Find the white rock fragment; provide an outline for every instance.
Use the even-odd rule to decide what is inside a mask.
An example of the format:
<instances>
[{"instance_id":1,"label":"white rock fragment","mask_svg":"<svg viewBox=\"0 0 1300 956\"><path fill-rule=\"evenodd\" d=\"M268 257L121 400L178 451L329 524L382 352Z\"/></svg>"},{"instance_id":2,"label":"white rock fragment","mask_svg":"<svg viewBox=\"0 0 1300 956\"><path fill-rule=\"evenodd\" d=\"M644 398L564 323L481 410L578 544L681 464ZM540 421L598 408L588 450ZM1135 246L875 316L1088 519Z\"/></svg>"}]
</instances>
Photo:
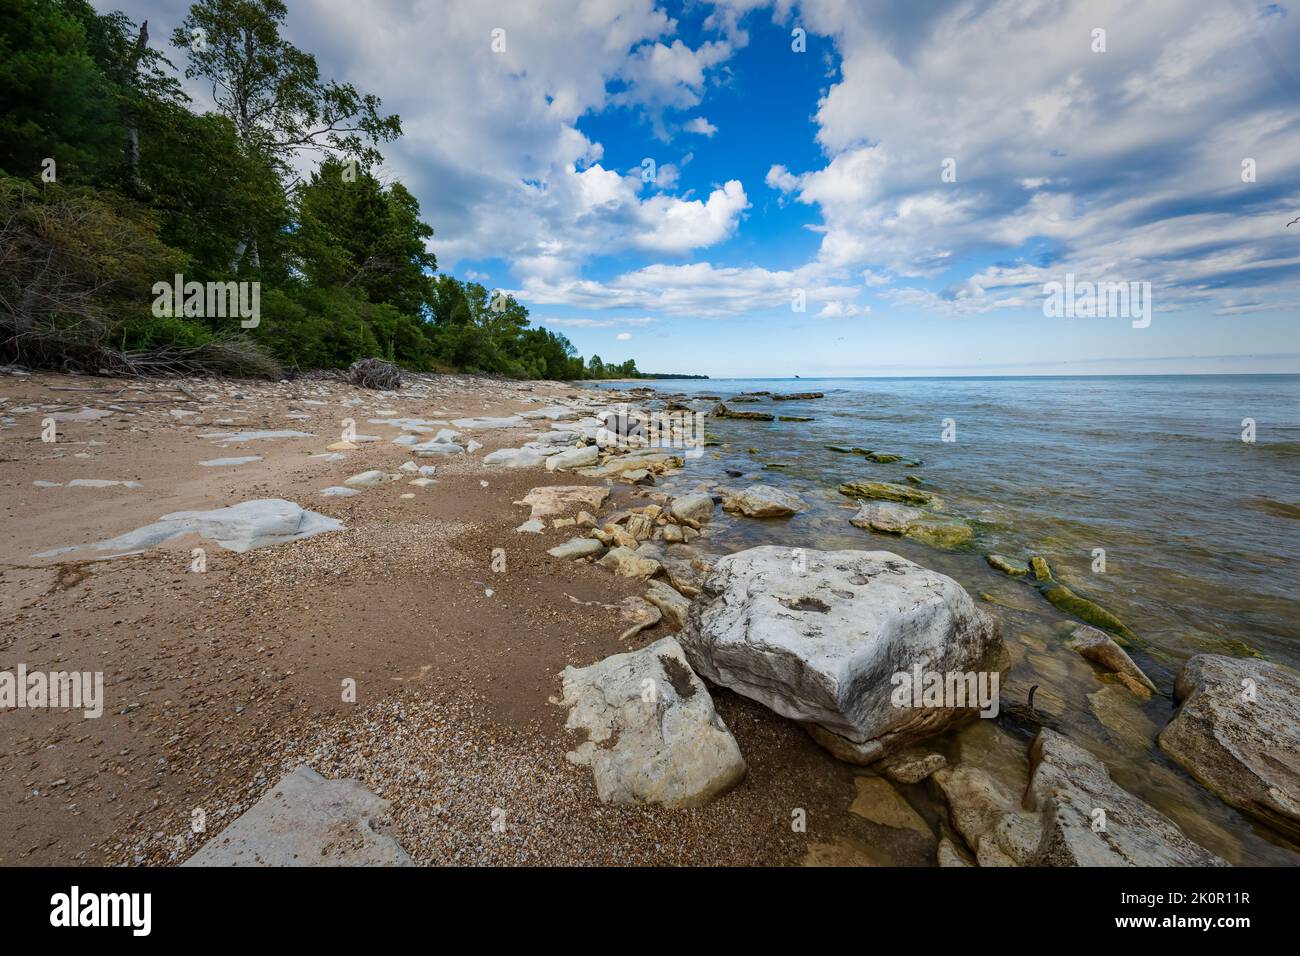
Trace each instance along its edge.
<instances>
[{"instance_id":1,"label":"white rock fragment","mask_svg":"<svg viewBox=\"0 0 1300 956\"><path fill-rule=\"evenodd\" d=\"M324 496L333 497L349 497L361 494L357 489L340 486L332 486L321 490L320 494Z\"/></svg>"},{"instance_id":2,"label":"white rock fragment","mask_svg":"<svg viewBox=\"0 0 1300 956\"><path fill-rule=\"evenodd\" d=\"M201 461L198 464L205 467L216 467L235 466L263 460L261 456L244 456L238 457L221 458Z\"/></svg>"},{"instance_id":3,"label":"white rock fragment","mask_svg":"<svg viewBox=\"0 0 1300 956\"><path fill-rule=\"evenodd\" d=\"M292 430L252 430L254 431L204 433L197 437L204 439L215 439L228 443L235 443L258 440L293 438L307 438L316 437L309 433Z\"/></svg>"},{"instance_id":4,"label":"white rock fragment","mask_svg":"<svg viewBox=\"0 0 1300 956\"><path fill-rule=\"evenodd\" d=\"M381 470L373 469L348 477L343 483L348 486L371 487L379 485L391 480L389 475Z\"/></svg>"}]
</instances>

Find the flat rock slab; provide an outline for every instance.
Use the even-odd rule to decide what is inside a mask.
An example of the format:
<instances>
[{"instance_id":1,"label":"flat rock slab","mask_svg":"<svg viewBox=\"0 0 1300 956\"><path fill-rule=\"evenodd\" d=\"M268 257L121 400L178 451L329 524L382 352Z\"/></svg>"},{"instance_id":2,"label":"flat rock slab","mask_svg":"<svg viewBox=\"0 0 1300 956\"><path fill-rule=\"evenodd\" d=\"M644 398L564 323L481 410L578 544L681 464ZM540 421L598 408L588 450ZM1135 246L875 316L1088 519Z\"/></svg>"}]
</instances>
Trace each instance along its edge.
<instances>
[{"instance_id":1,"label":"flat rock slab","mask_svg":"<svg viewBox=\"0 0 1300 956\"><path fill-rule=\"evenodd\" d=\"M655 803L674 808L700 806L741 781L747 769L735 740L716 711L706 687L692 671L677 641L669 636L638 651L614 655L586 668L567 667L562 674L563 705L570 708L566 728L585 731L588 739L567 755L572 764L591 767L599 799L606 803Z\"/></svg>"},{"instance_id":2,"label":"flat rock slab","mask_svg":"<svg viewBox=\"0 0 1300 956\"><path fill-rule=\"evenodd\" d=\"M501 449L490 453L482 458L485 465L497 465L509 468L516 468L539 467L547 458L536 450L527 447L515 449Z\"/></svg>"},{"instance_id":3,"label":"flat rock slab","mask_svg":"<svg viewBox=\"0 0 1300 956\"><path fill-rule=\"evenodd\" d=\"M134 551L156 546L177 536L192 533L215 541L223 548L240 553L250 550L343 529L342 521L308 510L285 499L258 499L223 508L206 511L185 511L166 514L159 521L111 539L91 544L56 549L35 555L40 559L80 550L114 551L119 552Z\"/></svg>"},{"instance_id":4,"label":"flat rock slab","mask_svg":"<svg viewBox=\"0 0 1300 956\"><path fill-rule=\"evenodd\" d=\"M579 485L575 486L550 486L534 488L521 500L515 503L529 506L531 510L530 518L544 518L556 515L564 515L581 509L596 512L609 496L609 489L600 486Z\"/></svg>"},{"instance_id":5,"label":"flat rock slab","mask_svg":"<svg viewBox=\"0 0 1300 956\"><path fill-rule=\"evenodd\" d=\"M262 460L262 456L255 456L247 456L222 458L200 461L198 465L206 467L219 467L236 466Z\"/></svg>"},{"instance_id":6,"label":"flat rock slab","mask_svg":"<svg viewBox=\"0 0 1300 956\"><path fill-rule=\"evenodd\" d=\"M705 678L757 701L785 717L805 723L816 740L842 759L869 764L978 712L978 703L918 705L909 694L906 704L894 704L897 675L914 673L914 664L928 673L982 673L991 686L991 673L1002 669L1005 653L992 621L978 609L967 592L953 580L886 551L821 551L763 546L725 556L713 567L678 636L694 669Z\"/></svg>"},{"instance_id":7,"label":"flat rock slab","mask_svg":"<svg viewBox=\"0 0 1300 956\"><path fill-rule=\"evenodd\" d=\"M1031 777L1023 805L1042 814L1042 840L1031 865L1044 866L1226 866L1224 861L1188 839L1174 823L1146 803L1114 784L1101 760L1057 732L1044 728L1030 747Z\"/></svg>"},{"instance_id":8,"label":"flat rock slab","mask_svg":"<svg viewBox=\"0 0 1300 956\"><path fill-rule=\"evenodd\" d=\"M201 434L199 437L203 439L216 439L228 443L237 443L258 440L293 438L309 438L315 436L309 433L293 430L255 430L253 431L229 432L218 432Z\"/></svg>"},{"instance_id":9,"label":"flat rock slab","mask_svg":"<svg viewBox=\"0 0 1300 956\"><path fill-rule=\"evenodd\" d=\"M1181 671L1173 689L1182 706L1158 738L1160 747L1220 798L1294 838L1300 840L1300 678L1295 673L1262 660L1204 654L1190 658Z\"/></svg>"},{"instance_id":10,"label":"flat rock slab","mask_svg":"<svg viewBox=\"0 0 1300 956\"><path fill-rule=\"evenodd\" d=\"M457 428L472 430L487 430L522 426L528 422L521 416L516 415L504 417L486 417L455 419L451 423Z\"/></svg>"},{"instance_id":11,"label":"flat rock slab","mask_svg":"<svg viewBox=\"0 0 1300 956\"><path fill-rule=\"evenodd\" d=\"M327 780L305 765L285 777L246 812L194 854L183 866L210 867L241 866L412 866L409 856L387 830L388 802L375 795L356 780Z\"/></svg>"},{"instance_id":12,"label":"flat rock slab","mask_svg":"<svg viewBox=\"0 0 1300 956\"><path fill-rule=\"evenodd\" d=\"M745 516L759 518L788 516L806 510L807 504L796 495L778 488L759 484L755 484L741 491L728 493L724 498L723 509L730 512L737 512Z\"/></svg>"}]
</instances>

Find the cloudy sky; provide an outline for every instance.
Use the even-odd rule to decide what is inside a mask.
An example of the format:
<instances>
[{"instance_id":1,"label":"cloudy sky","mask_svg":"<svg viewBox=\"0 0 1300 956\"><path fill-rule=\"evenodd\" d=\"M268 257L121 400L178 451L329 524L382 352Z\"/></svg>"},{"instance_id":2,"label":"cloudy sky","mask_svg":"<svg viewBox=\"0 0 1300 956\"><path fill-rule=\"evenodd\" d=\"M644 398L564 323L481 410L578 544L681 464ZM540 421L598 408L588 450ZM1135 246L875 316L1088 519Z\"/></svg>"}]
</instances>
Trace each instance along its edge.
<instances>
[{"instance_id":1,"label":"cloudy sky","mask_svg":"<svg viewBox=\"0 0 1300 956\"><path fill-rule=\"evenodd\" d=\"M1300 371L1300 222L1300 143L1300 4L1231 0L931 0L924 2L706 0L289 0L288 37L318 57L324 75L353 82L402 117L405 136L385 148L387 176L402 180L419 197L441 270L515 293L540 323L564 332L584 355L636 359L640 369L730 375L988 374ZM1069 275L1079 282L1149 282L1155 315L1144 329L1125 318L1047 317L1042 288ZM156 46L180 20L187 4L170 0L95 1L149 20Z\"/></svg>"}]
</instances>

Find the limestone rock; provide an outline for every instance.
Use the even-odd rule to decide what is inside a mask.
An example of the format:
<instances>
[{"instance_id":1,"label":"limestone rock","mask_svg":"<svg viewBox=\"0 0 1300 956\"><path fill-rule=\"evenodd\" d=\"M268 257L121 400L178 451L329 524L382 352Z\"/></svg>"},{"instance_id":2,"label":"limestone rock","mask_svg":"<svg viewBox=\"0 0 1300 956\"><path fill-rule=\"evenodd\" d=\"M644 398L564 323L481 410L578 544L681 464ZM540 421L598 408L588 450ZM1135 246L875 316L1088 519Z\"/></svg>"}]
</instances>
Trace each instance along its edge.
<instances>
[{"instance_id":1,"label":"limestone rock","mask_svg":"<svg viewBox=\"0 0 1300 956\"><path fill-rule=\"evenodd\" d=\"M774 487L757 484L738 492L734 492L724 497L723 509L730 512L738 512L746 516L759 518L788 516L806 510L807 504L796 495Z\"/></svg>"},{"instance_id":2,"label":"limestone rock","mask_svg":"<svg viewBox=\"0 0 1300 956\"><path fill-rule=\"evenodd\" d=\"M247 811L212 839L182 865L197 867L259 866L412 866L409 856L388 832L389 804L355 780L327 780L305 765L283 778Z\"/></svg>"},{"instance_id":3,"label":"limestone rock","mask_svg":"<svg viewBox=\"0 0 1300 956\"><path fill-rule=\"evenodd\" d=\"M707 688L691 670L677 642L669 636L636 652L615 655L586 668L567 667L562 675L564 705L571 708L566 725L571 730L585 730L589 738L567 756L572 763L591 767L599 799L606 803L656 803L673 808L699 806L736 785L744 776L746 768L735 740L715 710Z\"/></svg>"},{"instance_id":4,"label":"limestone rock","mask_svg":"<svg viewBox=\"0 0 1300 956\"><path fill-rule=\"evenodd\" d=\"M1113 783L1103 763L1091 754L1056 731L1043 728L1030 747L1031 778L1024 802L1029 809L1040 812L1043 823L1042 841L1032 863L1043 866L1224 866L1223 860L1189 840L1176 825L1153 808Z\"/></svg>"},{"instance_id":5,"label":"limestone rock","mask_svg":"<svg viewBox=\"0 0 1300 956\"><path fill-rule=\"evenodd\" d=\"M708 577L679 637L696 671L709 680L758 701L786 717L805 723L815 738L842 759L869 764L977 713L976 706L918 706L894 704L895 674L911 674L916 664L928 672L990 673L1001 668L1005 654L993 624L956 581L887 552L804 550L797 559L789 548L762 546L722 557Z\"/></svg>"},{"instance_id":6,"label":"limestone rock","mask_svg":"<svg viewBox=\"0 0 1300 956\"><path fill-rule=\"evenodd\" d=\"M1294 672L1259 659L1203 654L1189 659L1180 673L1173 689L1181 707L1159 737L1160 747L1221 799L1296 839L1300 839L1300 678Z\"/></svg>"}]
</instances>

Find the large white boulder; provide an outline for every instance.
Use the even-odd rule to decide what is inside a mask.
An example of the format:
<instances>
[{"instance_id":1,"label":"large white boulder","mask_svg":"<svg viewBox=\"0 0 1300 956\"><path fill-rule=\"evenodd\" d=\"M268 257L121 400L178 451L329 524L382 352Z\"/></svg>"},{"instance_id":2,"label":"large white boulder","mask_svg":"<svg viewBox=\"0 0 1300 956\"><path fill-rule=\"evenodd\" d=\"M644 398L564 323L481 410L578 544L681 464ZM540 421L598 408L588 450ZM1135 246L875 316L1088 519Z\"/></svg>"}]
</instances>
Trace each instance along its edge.
<instances>
[{"instance_id":1,"label":"large white boulder","mask_svg":"<svg viewBox=\"0 0 1300 956\"><path fill-rule=\"evenodd\" d=\"M1198 780L1225 801L1296 839L1300 839L1300 675L1263 660L1204 654L1189 659L1178 676L1173 690L1182 707L1159 737L1159 746Z\"/></svg>"},{"instance_id":2,"label":"large white boulder","mask_svg":"<svg viewBox=\"0 0 1300 956\"><path fill-rule=\"evenodd\" d=\"M696 673L806 725L816 740L841 759L868 764L979 712L979 702L918 700L908 693L903 703L894 702L904 674L976 675L990 690L1005 661L1001 641L993 624L957 582L886 551L829 551L763 546L728 555L717 562L693 604L679 639Z\"/></svg>"},{"instance_id":3,"label":"large white boulder","mask_svg":"<svg viewBox=\"0 0 1300 956\"><path fill-rule=\"evenodd\" d=\"M564 705L570 708L566 727L586 732L588 738L567 755L572 764L591 767L599 799L606 803L656 803L675 808L700 806L741 781L747 769L735 739L716 712L706 687L692 671L677 641L669 636L636 652L617 654L586 668L567 667L562 674Z\"/></svg>"}]
</instances>

